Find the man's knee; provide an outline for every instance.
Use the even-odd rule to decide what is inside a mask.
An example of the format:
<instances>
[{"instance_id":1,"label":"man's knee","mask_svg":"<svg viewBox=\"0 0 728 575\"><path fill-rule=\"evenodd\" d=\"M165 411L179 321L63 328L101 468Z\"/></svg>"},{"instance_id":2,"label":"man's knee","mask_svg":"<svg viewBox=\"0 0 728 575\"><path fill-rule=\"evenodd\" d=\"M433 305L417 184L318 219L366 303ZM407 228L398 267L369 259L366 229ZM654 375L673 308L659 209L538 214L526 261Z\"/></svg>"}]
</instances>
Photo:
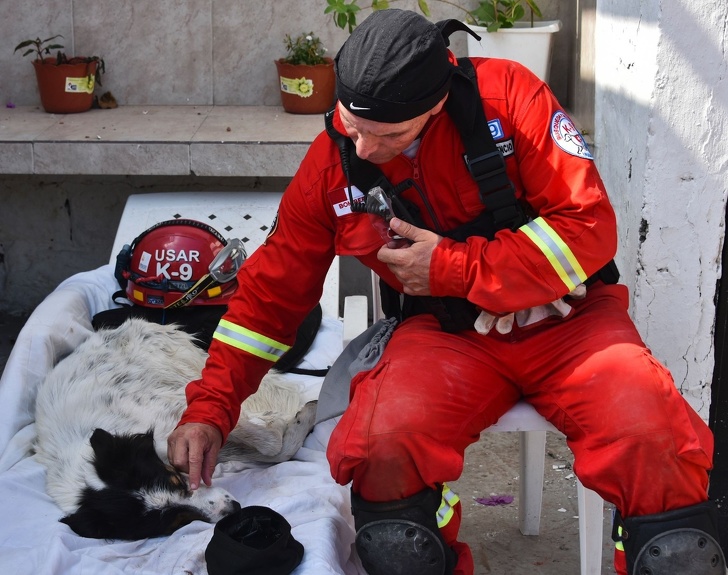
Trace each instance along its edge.
<instances>
[{"instance_id":1,"label":"man's knee","mask_svg":"<svg viewBox=\"0 0 728 575\"><path fill-rule=\"evenodd\" d=\"M352 511L355 520L356 536L356 547L363 565L369 575L406 575L412 573L420 575L448 575L452 573L457 562L457 555L443 540L438 524L437 515L442 499L442 490L427 489L408 498L385 502L370 502L352 493Z\"/></svg>"},{"instance_id":2,"label":"man's knee","mask_svg":"<svg viewBox=\"0 0 728 575\"><path fill-rule=\"evenodd\" d=\"M724 556L719 543L716 508L712 501L656 514L626 518L616 517L613 537L618 544L623 546L629 575L673 575L677 573L684 575L725 575L726 565Z\"/></svg>"}]
</instances>

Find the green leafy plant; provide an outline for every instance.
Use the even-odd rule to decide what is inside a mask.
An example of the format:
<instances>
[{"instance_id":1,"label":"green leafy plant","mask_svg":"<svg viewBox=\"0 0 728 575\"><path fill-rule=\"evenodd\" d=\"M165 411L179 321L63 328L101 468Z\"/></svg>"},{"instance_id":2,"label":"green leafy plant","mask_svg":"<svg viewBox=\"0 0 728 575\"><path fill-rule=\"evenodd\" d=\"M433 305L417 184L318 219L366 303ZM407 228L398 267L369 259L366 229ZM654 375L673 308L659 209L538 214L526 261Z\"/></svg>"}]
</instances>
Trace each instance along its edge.
<instances>
[{"instance_id":1,"label":"green leafy plant","mask_svg":"<svg viewBox=\"0 0 728 575\"><path fill-rule=\"evenodd\" d=\"M326 62L324 55L326 50L320 39L311 32L307 33L303 33L294 38L287 34L285 37L284 42L287 52L287 54L283 61L289 64L298 65L302 64L311 65L315 65L322 64Z\"/></svg>"},{"instance_id":2,"label":"green leafy plant","mask_svg":"<svg viewBox=\"0 0 728 575\"><path fill-rule=\"evenodd\" d=\"M324 14L331 14L334 22L336 26L342 29L347 29L350 34L357 25L356 17L358 12L362 9L357 4L358 0L351 0L348 2L345 0L327 0L328 6L324 9ZM389 8L389 2L386 0L372 0L371 5L372 11L381 10ZM423 13L429 17L429 9L425 0L418 0L418 4Z\"/></svg>"},{"instance_id":3,"label":"green leafy plant","mask_svg":"<svg viewBox=\"0 0 728 575\"><path fill-rule=\"evenodd\" d=\"M501 28L513 28L515 23L521 20L526 16L525 3L530 11L530 21L532 27L534 15L541 18L542 14L534 0L490 0L488 1L481 1L476 9L472 11L471 15L474 19L474 23L486 27L488 32L494 32Z\"/></svg>"},{"instance_id":4,"label":"green leafy plant","mask_svg":"<svg viewBox=\"0 0 728 575\"><path fill-rule=\"evenodd\" d=\"M26 56L35 53L36 55L36 60L42 60L46 56L50 56L52 50L59 50L59 56L60 54L60 50L65 47L60 44L50 44L57 38L64 38L60 34L43 40L39 38L26 40L20 43L15 47L14 52L30 46L33 46L23 53L22 56Z\"/></svg>"},{"instance_id":5,"label":"green leafy plant","mask_svg":"<svg viewBox=\"0 0 728 575\"><path fill-rule=\"evenodd\" d=\"M501 28L513 28L514 23L524 18L526 14L524 4L529 8L532 26L534 15L541 18L542 14L535 0L482 0L474 10L469 10L461 6L457 2L448 0L435 0L456 7L465 13L465 21L470 24L474 24L488 28L488 32L494 32ZM327 6L324 10L324 14L331 14L335 25L342 29L348 29L350 34L357 25L357 14L362 9L358 4L358 0L327 0ZM372 0L370 7L374 11L390 8L389 0ZM427 0L418 0L418 6L421 12L427 17L431 16Z\"/></svg>"},{"instance_id":6,"label":"green leafy plant","mask_svg":"<svg viewBox=\"0 0 728 575\"><path fill-rule=\"evenodd\" d=\"M95 82L100 86L102 85L101 78L101 74L105 72L105 63L103 59L97 56L68 58L62 50L65 47L61 44L53 43L57 38L64 38L60 34L52 37L41 40L40 38L30 39L21 42L15 47L14 52L28 48L21 56L27 56L35 53L35 60L47 65L75 64L97 62L95 77ZM52 58L52 52L57 50L54 62Z\"/></svg>"}]
</instances>

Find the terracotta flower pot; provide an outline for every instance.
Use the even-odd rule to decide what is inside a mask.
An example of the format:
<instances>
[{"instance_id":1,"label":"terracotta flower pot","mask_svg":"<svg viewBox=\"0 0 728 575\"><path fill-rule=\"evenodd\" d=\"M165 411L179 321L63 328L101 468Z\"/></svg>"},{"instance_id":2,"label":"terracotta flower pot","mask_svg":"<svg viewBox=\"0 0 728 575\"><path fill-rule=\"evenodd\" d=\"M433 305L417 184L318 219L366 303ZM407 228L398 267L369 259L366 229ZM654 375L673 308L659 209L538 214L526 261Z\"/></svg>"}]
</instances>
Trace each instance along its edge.
<instances>
[{"instance_id":1,"label":"terracotta flower pot","mask_svg":"<svg viewBox=\"0 0 728 575\"><path fill-rule=\"evenodd\" d=\"M93 93L95 85L95 74L98 64L94 61L87 63L70 63L55 65L55 58L46 58L42 63L37 60L33 61L39 89L42 106L47 113L75 113L87 111L91 108L93 101Z\"/></svg>"},{"instance_id":2,"label":"terracotta flower pot","mask_svg":"<svg viewBox=\"0 0 728 575\"><path fill-rule=\"evenodd\" d=\"M326 58L326 63L317 65L297 65L289 64L280 59L275 61L279 77L281 100L283 107L286 112L297 114L312 114L325 113L334 103L335 81L332 58Z\"/></svg>"}]
</instances>

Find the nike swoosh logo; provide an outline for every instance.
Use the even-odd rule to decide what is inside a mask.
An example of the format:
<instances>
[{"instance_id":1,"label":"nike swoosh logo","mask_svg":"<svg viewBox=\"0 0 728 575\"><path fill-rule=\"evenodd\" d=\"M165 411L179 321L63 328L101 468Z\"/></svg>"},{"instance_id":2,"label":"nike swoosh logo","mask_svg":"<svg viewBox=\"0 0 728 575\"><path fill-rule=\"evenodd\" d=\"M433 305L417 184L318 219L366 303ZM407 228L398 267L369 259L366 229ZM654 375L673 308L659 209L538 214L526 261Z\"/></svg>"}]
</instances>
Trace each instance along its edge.
<instances>
[{"instance_id":1,"label":"nike swoosh logo","mask_svg":"<svg viewBox=\"0 0 728 575\"><path fill-rule=\"evenodd\" d=\"M369 107L359 107L352 103L351 102L349 106L351 110L371 110L371 108Z\"/></svg>"}]
</instances>

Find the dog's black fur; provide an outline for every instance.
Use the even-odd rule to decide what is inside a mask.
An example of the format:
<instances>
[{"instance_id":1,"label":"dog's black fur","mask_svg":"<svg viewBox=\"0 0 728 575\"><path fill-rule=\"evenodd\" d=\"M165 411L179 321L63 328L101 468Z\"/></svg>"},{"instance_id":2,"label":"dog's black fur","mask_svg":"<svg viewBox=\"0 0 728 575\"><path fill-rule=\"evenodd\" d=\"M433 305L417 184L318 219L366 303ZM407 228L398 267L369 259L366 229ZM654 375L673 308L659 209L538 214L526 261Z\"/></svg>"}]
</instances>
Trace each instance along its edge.
<instances>
[{"instance_id":1,"label":"dog's black fur","mask_svg":"<svg viewBox=\"0 0 728 575\"><path fill-rule=\"evenodd\" d=\"M101 429L96 429L90 440L94 453L93 464L100 479L108 485L104 489L85 488L79 498L79 506L77 511L60 519L82 537L133 540L168 535L195 520L208 522L212 519L195 507L178 503L159 508L148 508L141 494L157 490L171 493L176 492L184 497L188 491L184 477L171 466L164 464L155 452L153 433L122 435L113 435ZM236 511L241 506L233 501L231 510Z\"/></svg>"}]
</instances>

